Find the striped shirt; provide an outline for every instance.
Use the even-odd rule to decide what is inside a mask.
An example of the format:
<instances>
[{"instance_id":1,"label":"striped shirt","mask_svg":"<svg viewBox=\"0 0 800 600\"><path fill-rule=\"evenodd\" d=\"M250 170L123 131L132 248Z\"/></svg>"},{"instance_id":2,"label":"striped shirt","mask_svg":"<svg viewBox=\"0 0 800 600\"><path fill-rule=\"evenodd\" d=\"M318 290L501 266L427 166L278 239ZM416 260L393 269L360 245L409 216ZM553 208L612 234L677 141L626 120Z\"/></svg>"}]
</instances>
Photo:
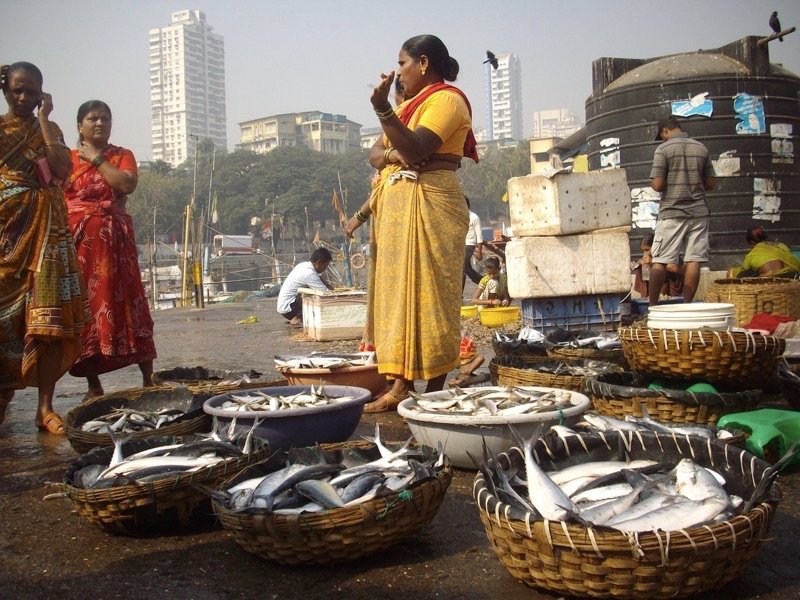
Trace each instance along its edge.
<instances>
[{"instance_id":1,"label":"striped shirt","mask_svg":"<svg viewBox=\"0 0 800 600\"><path fill-rule=\"evenodd\" d=\"M655 151L652 169L650 175L651 179L658 177L666 179L666 188L662 191L659 212L659 219L704 217L710 215L705 200L704 178L715 176L707 148L701 143L688 137L687 133L681 132L659 145Z\"/></svg>"}]
</instances>

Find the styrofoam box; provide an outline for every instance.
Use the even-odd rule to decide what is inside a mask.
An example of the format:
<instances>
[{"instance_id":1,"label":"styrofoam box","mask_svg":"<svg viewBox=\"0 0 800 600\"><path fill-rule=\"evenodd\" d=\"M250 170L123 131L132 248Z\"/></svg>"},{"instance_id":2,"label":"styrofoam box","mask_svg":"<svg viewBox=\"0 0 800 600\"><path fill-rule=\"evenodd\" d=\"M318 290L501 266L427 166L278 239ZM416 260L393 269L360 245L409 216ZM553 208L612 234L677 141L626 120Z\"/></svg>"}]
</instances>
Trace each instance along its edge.
<instances>
[{"instance_id":1,"label":"styrofoam box","mask_svg":"<svg viewBox=\"0 0 800 600\"><path fill-rule=\"evenodd\" d=\"M631 206L630 193L624 168L581 173L562 173L550 178L538 175L511 178L507 183L511 226L516 236L568 235L621 226L631 226Z\"/></svg>"},{"instance_id":2,"label":"styrofoam box","mask_svg":"<svg viewBox=\"0 0 800 600\"><path fill-rule=\"evenodd\" d=\"M305 333L317 341L325 341L349 339L356 339L362 336L366 321L367 307L367 293L363 291L338 292L307 288L301 288L297 291L302 294L303 312L303 327Z\"/></svg>"},{"instance_id":3,"label":"styrofoam box","mask_svg":"<svg viewBox=\"0 0 800 600\"><path fill-rule=\"evenodd\" d=\"M508 242L505 247L509 294L513 298L532 298L627 292L631 289L630 266L630 250L626 228L615 228L592 233L567 236L534 237L516 238Z\"/></svg>"}]
</instances>

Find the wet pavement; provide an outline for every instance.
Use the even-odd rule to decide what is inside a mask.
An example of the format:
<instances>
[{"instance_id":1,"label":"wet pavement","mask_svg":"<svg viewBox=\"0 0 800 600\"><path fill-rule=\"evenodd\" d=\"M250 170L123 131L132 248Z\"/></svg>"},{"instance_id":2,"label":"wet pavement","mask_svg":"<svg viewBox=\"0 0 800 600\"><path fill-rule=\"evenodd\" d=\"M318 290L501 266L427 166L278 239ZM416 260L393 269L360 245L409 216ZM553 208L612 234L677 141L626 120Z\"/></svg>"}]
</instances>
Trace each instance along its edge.
<instances>
[{"instance_id":1,"label":"wet pavement","mask_svg":"<svg viewBox=\"0 0 800 600\"><path fill-rule=\"evenodd\" d=\"M61 481L65 469L77 456L65 438L37 433L34 426L36 389L18 392L0 429L0 598L140 598L158 595L195 599L238 598L466 598L501 598L505 600L558 597L523 585L510 576L492 551L470 493L475 473L457 470L441 509L431 525L395 547L354 563L322 567L289 567L273 564L244 551L216 524L174 535L138 538L111 535L79 517L68 499L42 499L59 488L48 484ZM317 349L356 350L356 341L324 343L310 341L275 312L275 298L211 306L204 309L178 309L154 312L158 353L155 370L200 365L215 369L262 371L265 379L277 378L272 359L276 353L304 353ZM778 599L800 598L800 573L795 565L800 545L800 477L796 468L781 478L784 497L766 541L738 580L702 598L753 598ZM377 420L386 439L403 441L411 434L396 412L378 415L364 415L354 437L371 434ZM81 402L86 382L66 375L57 385L55 407L63 415ZM138 368L130 367L101 377L107 393L142 385ZM237 321L254 316L259 322L239 325Z\"/></svg>"}]
</instances>

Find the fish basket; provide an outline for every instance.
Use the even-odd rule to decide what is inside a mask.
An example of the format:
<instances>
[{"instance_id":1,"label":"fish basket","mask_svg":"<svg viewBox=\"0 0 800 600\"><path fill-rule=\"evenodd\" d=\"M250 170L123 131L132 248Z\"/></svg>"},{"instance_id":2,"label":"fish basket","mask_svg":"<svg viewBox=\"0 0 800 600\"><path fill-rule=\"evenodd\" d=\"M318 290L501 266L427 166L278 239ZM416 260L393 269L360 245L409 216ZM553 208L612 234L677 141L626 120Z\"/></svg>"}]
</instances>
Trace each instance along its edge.
<instances>
[{"instance_id":1,"label":"fish basket","mask_svg":"<svg viewBox=\"0 0 800 600\"><path fill-rule=\"evenodd\" d=\"M733 304L735 321L736 325L743 325L750 322L754 315L761 313L790 316L800 319L800 281L791 279L779 278L734 278L717 280L706 288L704 298L705 302L720 302Z\"/></svg>"},{"instance_id":2,"label":"fish basket","mask_svg":"<svg viewBox=\"0 0 800 600\"><path fill-rule=\"evenodd\" d=\"M215 385L245 380L252 380L260 378L262 374L254 370L242 371L211 369L202 366L184 367L179 366L170 369L160 370L153 373L153 381L157 384L179 384L189 386Z\"/></svg>"},{"instance_id":3,"label":"fish basket","mask_svg":"<svg viewBox=\"0 0 800 600\"><path fill-rule=\"evenodd\" d=\"M495 356L495 362L500 365L523 368L530 365L534 365L544 360L548 360L546 346L544 342L531 343L526 340L521 340L503 341L496 339L493 335L491 343Z\"/></svg>"},{"instance_id":4,"label":"fish basket","mask_svg":"<svg viewBox=\"0 0 800 600\"><path fill-rule=\"evenodd\" d=\"M613 363L617 364L624 368L628 368L628 364L623 351L621 348L605 350L593 348L574 348L554 346L547 349L547 353L550 357L568 361L572 359L587 359Z\"/></svg>"},{"instance_id":5,"label":"fish basket","mask_svg":"<svg viewBox=\"0 0 800 600\"><path fill-rule=\"evenodd\" d=\"M507 307L484 308L479 311L479 317L482 324L487 327L498 327L520 321L520 307L516 306L509 306Z\"/></svg>"},{"instance_id":6,"label":"fish basket","mask_svg":"<svg viewBox=\"0 0 800 600\"><path fill-rule=\"evenodd\" d=\"M734 392L697 392L667 388L651 389L643 376L632 373L611 373L585 379L581 391L589 397L595 410L601 414L623 419L627 416L643 417L642 405L650 417L660 422L706 425L714 425L720 417L730 413L741 412L755 409L762 398L762 389L757 389Z\"/></svg>"},{"instance_id":7,"label":"fish basket","mask_svg":"<svg viewBox=\"0 0 800 600\"><path fill-rule=\"evenodd\" d=\"M144 536L188 528L208 521L212 511L208 496L199 486L214 488L222 481L232 476L248 466L266 459L269 452L268 446L262 443L255 451L241 456L229 458L191 473L186 473L136 485L127 485L101 489L83 488L72 485L75 473L84 467L94 464L109 464L115 448L101 447L85 453L69 466L65 473L62 488L65 494L72 502L80 515L108 533L133 536ZM127 456L146 449L172 443L179 443L182 438L168 437L160 437L124 443L122 455Z\"/></svg>"},{"instance_id":8,"label":"fish basket","mask_svg":"<svg viewBox=\"0 0 800 600\"><path fill-rule=\"evenodd\" d=\"M658 329L643 327L621 327L618 332L625 356L633 372L674 378L703 380L732 389L749 389L758 388L765 384L776 371L785 348L785 340L777 337L741 331L685 330Z\"/></svg>"},{"instance_id":9,"label":"fish basket","mask_svg":"<svg viewBox=\"0 0 800 600\"><path fill-rule=\"evenodd\" d=\"M541 520L532 514L515 508L518 519L510 516L510 507L491 493L483 474L479 471L473 487L473 494L492 549L512 576L530 586L565 595L638 599L680 598L719 588L739 575L766 539L779 499L778 485L765 486L766 491L757 495L756 502L748 512L719 523L675 531L658 531L626 533L607 527L584 526L575 522ZM727 479L727 491L749 500L769 464L734 446L712 443L698 437L678 437L648 432L610 432L601 437L596 434L580 434L589 451L584 450L577 436L567 438L566 443L549 434L535 443L537 461L546 471L583 462L618 459L618 447L624 442L632 459L672 460L676 462L685 457L718 471ZM524 459L518 447L494 458L502 467L524 470Z\"/></svg>"},{"instance_id":10,"label":"fish basket","mask_svg":"<svg viewBox=\"0 0 800 600\"><path fill-rule=\"evenodd\" d=\"M247 389L255 387L270 387L284 384L284 379L268 382L255 382L239 384L232 388L227 384L217 386L207 385L192 388L180 386L162 385L151 387L132 388L100 396L77 406L68 412L64 419L65 433L70 444L77 453L82 454L95 448L113 446L113 441L107 433L88 432L81 429L82 425L117 408L127 408L143 410L159 410L167 408L175 408L185 411L184 415L157 429L133 433L128 436L131 441L145 440L152 437L179 436L211 431L212 417L203 411L203 403L210 397L236 389Z\"/></svg>"},{"instance_id":11,"label":"fish basket","mask_svg":"<svg viewBox=\"0 0 800 600\"><path fill-rule=\"evenodd\" d=\"M364 502L355 506L292 515L276 514L266 509L253 508L245 512L234 512L212 498L213 508L223 526L245 550L275 563L290 565L329 564L349 562L393 546L430 523L437 513L452 479L452 469L448 460L434 478L412 484L408 489ZM265 474L285 464L276 464L271 467L258 465L225 482L225 488L254 475L254 471ZM334 450L349 447L371 447L371 443L358 441L323 445L324 450Z\"/></svg>"},{"instance_id":12,"label":"fish basket","mask_svg":"<svg viewBox=\"0 0 800 600\"><path fill-rule=\"evenodd\" d=\"M525 368L518 368L496 365L497 385L506 386L542 386L576 391L580 391L586 375L570 374L558 374L550 373L537 369L537 365ZM618 371L622 368L612 363L597 362L596 366L613 371ZM550 358L548 362L542 362L538 364L539 368L554 364L558 362ZM581 359L577 359L571 363L579 367L588 361Z\"/></svg>"}]
</instances>

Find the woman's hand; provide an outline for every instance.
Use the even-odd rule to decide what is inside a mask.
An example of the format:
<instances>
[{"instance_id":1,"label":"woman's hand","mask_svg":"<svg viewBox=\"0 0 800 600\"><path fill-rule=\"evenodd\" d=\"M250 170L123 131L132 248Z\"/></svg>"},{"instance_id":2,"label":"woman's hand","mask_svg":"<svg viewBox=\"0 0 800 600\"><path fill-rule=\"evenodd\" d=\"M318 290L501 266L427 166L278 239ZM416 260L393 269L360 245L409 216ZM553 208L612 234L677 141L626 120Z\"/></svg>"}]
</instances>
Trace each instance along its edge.
<instances>
[{"instance_id":1,"label":"woman's hand","mask_svg":"<svg viewBox=\"0 0 800 600\"><path fill-rule=\"evenodd\" d=\"M82 140L78 149L78 153L79 157L86 161L90 162L94 159L102 154L102 149L98 148L86 140Z\"/></svg>"},{"instance_id":2,"label":"woman's hand","mask_svg":"<svg viewBox=\"0 0 800 600\"><path fill-rule=\"evenodd\" d=\"M345 233L348 238L353 238L354 233L363 223L354 216L349 219L346 225L345 229Z\"/></svg>"},{"instance_id":3,"label":"woman's hand","mask_svg":"<svg viewBox=\"0 0 800 600\"><path fill-rule=\"evenodd\" d=\"M38 112L38 116L41 122L47 122L50 114L54 108L51 94L42 91L41 95L40 104Z\"/></svg>"},{"instance_id":4,"label":"woman's hand","mask_svg":"<svg viewBox=\"0 0 800 600\"><path fill-rule=\"evenodd\" d=\"M395 71L390 71L389 74L381 73L381 82L373 88L370 100L374 109L377 111L383 111L392 107L388 99L395 76Z\"/></svg>"}]
</instances>

